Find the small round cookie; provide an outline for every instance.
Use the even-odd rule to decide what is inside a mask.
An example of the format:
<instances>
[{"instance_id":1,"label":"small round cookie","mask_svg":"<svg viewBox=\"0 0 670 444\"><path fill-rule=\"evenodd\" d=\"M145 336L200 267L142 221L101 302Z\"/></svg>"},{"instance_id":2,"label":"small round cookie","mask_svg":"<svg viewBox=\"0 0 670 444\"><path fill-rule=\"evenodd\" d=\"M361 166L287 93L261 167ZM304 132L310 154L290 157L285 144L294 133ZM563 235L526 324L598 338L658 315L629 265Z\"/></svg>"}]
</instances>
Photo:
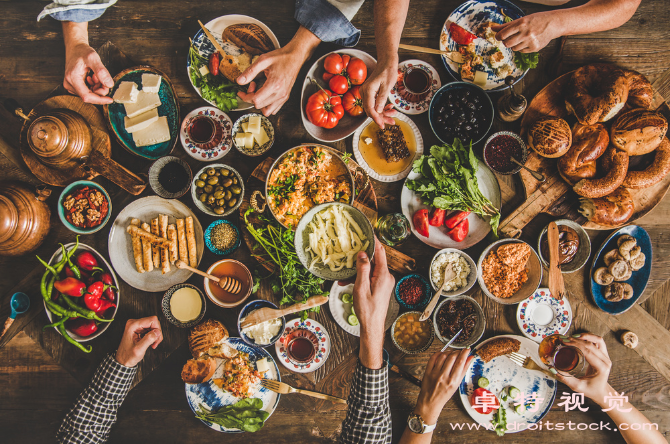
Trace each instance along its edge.
<instances>
[{"instance_id":1,"label":"small round cookie","mask_svg":"<svg viewBox=\"0 0 670 444\"><path fill-rule=\"evenodd\" d=\"M596 269L593 277L595 282L600 285L609 285L614 281L614 277L609 273L608 267L601 267Z\"/></svg>"},{"instance_id":2,"label":"small round cookie","mask_svg":"<svg viewBox=\"0 0 670 444\"><path fill-rule=\"evenodd\" d=\"M618 302L622 300L624 295L624 290L622 284L615 282L606 287L604 294L605 299L611 302Z\"/></svg>"},{"instance_id":3,"label":"small round cookie","mask_svg":"<svg viewBox=\"0 0 670 444\"><path fill-rule=\"evenodd\" d=\"M604 261L606 266L608 267L614 262L618 260L623 260L623 259L616 248L606 253L603 258Z\"/></svg>"},{"instance_id":4,"label":"small round cookie","mask_svg":"<svg viewBox=\"0 0 670 444\"><path fill-rule=\"evenodd\" d=\"M627 240L636 240L633 236L626 234L622 235L617 238L617 246L621 246L622 243Z\"/></svg>"},{"instance_id":5,"label":"small round cookie","mask_svg":"<svg viewBox=\"0 0 670 444\"><path fill-rule=\"evenodd\" d=\"M632 298L634 294L634 292L633 288L630 284L626 283L622 283L624 284L621 284L623 288L623 299L627 300Z\"/></svg>"},{"instance_id":6,"label":"small round cookie","mask_svg":"<svg viewBox=\"0 0 670 444\"><path fill-rule=\"evenodd\" d=\"M626 280L631 277L632 271L630 265L624 260L616 260L609 265L608 269L610 273L614 278L615 281L621 281Z\"/></svg>"},{"instance_id":7,"label":"small round cookie","mask_svg":"<svg viewBox=\"0 0 670 444\"><path fill-rule=\"evenodd\" d=\"M632 271L637 271L644 267L646 261L646 257L644 253L639 253L639 255L632 259L631 258L630 265Z\"/></svg>"},{"instance_id":8,"label":"small round cookie","mask_svg":"<svg viewBox=\"0 0 670 444\"><path fill-rule=\"evenodd\" d=\"M631 253L630 255L631 250L637 246L636 240L626 240L621 243L621 244L618 249L618 251L622 258L627 261L631 259Z\"/></svg>"}]
</instances>

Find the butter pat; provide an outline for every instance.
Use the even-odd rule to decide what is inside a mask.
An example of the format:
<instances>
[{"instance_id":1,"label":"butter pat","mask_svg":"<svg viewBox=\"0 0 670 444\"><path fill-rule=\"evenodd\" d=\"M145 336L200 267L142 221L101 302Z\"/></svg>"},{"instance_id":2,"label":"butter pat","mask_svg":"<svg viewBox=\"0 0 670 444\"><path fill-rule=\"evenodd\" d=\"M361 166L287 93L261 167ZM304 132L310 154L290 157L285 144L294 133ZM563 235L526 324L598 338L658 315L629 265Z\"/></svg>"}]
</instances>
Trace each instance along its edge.
<instances>
[{"instance_id":1,"label":"butter pat","mask_svg":"<svg viewBox=\"0 0 670 444\"><path fill-rule=\"evenodd\" d=\"M143 129L132 133L134 141L137 147L152 145L170 140L170 131L166 116L161 116L154 123Z\"/></svg>"},{"instance_id":2,"label":"butter pat","mask_svg":"<svg viewBox=\"0 0 670 444\"><path fill-rule=\"evenodd\" d=\"M136 102L128 103L124 103L127 117L132 118L156 108L162 104L157 93L152 93L144 91L139 91Z\"/></svg>"},{"instance_id":3,"label":"butter pat","mask_svg":"<svg viewBox=\"0 0 670 444\"><path fill-rule=\"evenodd\" d=\"M261 127L260 131L258 134L254 134L253 136L256 143L260 146L262 146L269 141L269 138L264 128Z\"/></svg>"},{"instance_id":4,"label":"butter pat","mask_svg":"<svg viewBox=\"0 0 670 444\"><path fill-rule=\"evenodd\" d=\"M261 117L259 116L252 116L249 118L248 125L246 132L247 131L254 134L259 134L261 127Z\"/></svg>"},{"instance_id":5,"label":"butter pat","mask_svg":"<svg viewBox=\"0 0 670 444\"><path fill-rule=\"evenodd\" d=\"M162 79L162 76L154 74L146 73L142 75L142 90L146 92L150 92L157 93L159 92Z\"/></svg>"},{"instance_id":6,"label":"butter pat","mask_svg":"<svg viewBox=\"0 0 670 444\"><path fill-rule=\"evenodd\" d=\"M141 130L146 128L158 120L159 117L157 109L154 109L139 115L133 118L130 118L126 116L124 118L124 124L125 128L128 133L133 133Z\"/></svg>"},{"instance_id":7,"label":"butter pat","mask_svg":"<svg viewBox=\"0 0 670 444\"><path fill-rule=\"evenodd\" d=\"M264 373L270 370L269 364L267 360L267 358L263 358L257 361L256 362L256 368L258 372L263 373Z\"/></svg>"},{"instance_id":8,"label":"butter pat","mask_svg":"<svg viewBox=\"0 0 670 444\"><path fill-rule=\"evenodd\" d=\"M135 103L138 97L139 91L136 84L133 82L123 81L125 82L121 82L114 94L113 99L116 103Z\"/></svg>"}]
</instances>

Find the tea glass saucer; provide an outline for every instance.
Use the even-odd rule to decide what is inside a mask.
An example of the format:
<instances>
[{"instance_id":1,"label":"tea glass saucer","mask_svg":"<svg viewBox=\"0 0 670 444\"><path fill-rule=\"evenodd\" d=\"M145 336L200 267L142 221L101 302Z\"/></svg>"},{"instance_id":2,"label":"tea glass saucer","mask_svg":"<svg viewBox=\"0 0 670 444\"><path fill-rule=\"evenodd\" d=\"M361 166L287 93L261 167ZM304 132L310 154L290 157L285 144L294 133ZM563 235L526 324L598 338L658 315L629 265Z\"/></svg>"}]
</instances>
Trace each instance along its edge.
<instances>
[{"instance_id":1,"label":"tea glass saucer","mask_svg":"<svg viewBox=\"0 0 670 444\"><path fill-rule=\"evenodd\" d=\"M534 341L539 343L547 336L554 334L558 334L563 335L568 332L573 318L571 307L569 301L565 297L561 300L555 299L547 288L538 288L534 294L519 303L516 316L518 325L521 331L525 336Z\"/></svg>"},{"instance_id":2,"label":"tea glass saucer","mask_svg":"<svg viewBox=\"0 0 670 444\"><path fill-rule=\"evenodd\" d=\"M398 81L393 87L389 95L389 99L393 106L404 114L415 115L428 111L432 97L438 89L442 87L438 71L431 65L421 60L416 59L412 59L401 62L398 66ZM429 91L425 97L419 101L408 101L400 95L399 90L402 89L402 82L405 71L410 67L419 68L427 72L431 78L432 83Z\"/></svg>"},{"instance_id":3,"label":"tea glass saucer","mask_svg":"<svg viewBox=\"0 0 670 444\"><path fill-rule=\"evenodd\" d=\"M304 322L299 318L286 321L286 327L283 334L275 344L277 359L283 365L290 370L297 373L310 373L316 370L324 364L329 355L331 348L331 341L328 333L323 325L316 321L308 318ZM293 331L299 329L304 329L312 333L304 336L312 341L316 349L316 353L311 361L303 363L296 363L290 360L288 356L285 341Z\"/></svg>"}]
</instances>

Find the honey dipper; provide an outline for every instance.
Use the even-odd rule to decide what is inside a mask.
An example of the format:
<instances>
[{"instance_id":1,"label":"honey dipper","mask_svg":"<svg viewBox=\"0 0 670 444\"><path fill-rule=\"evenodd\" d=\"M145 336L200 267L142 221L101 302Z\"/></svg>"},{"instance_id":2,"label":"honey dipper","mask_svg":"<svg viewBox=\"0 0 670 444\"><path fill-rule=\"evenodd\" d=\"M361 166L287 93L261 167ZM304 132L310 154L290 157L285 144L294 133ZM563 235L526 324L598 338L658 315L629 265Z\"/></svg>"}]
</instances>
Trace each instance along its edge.
<instances>
[{"instance_id":1,"label":"honey dipper","mask_svg":"<svg viewBox=\"0 0 670 444\"><path fill-rule=\"evenodd\" d=\"M185 269L191 271L204 277L214 282L216 282L219 287L228 292L234 294L238 294L242 288L241 283L237 279L227 276L221 277L221 278L214 276L202 271L195 268L191 267L183 261L179 260L175 262L176 267L180 269Z\"/></svg>"}]
</instances>

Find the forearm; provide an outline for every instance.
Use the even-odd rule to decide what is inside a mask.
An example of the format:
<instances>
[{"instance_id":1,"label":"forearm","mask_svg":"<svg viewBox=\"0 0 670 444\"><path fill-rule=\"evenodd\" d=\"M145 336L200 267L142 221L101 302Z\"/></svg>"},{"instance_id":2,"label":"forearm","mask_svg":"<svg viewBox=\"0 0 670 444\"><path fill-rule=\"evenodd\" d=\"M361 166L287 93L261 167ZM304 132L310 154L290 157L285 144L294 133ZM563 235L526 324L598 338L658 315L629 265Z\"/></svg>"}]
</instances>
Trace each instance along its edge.
<instances>
[{"instance_id":1,"label":"forearm","mask_svg":"<svg viewBox=\"0 0 670 444\"><path fill-rule=\"evenodd\" d=\"M66 51L71 48L79 44L89 45L88 34L88 22L77 23L77 22L64 21L62 24L63 35Z\"/></svg>"},{"instance_id":2,"label":"forearm","mask_svg":"<svg viewBox=\"0 0 670 444\"><path fill-rule=\"evenodd\" d=\"M376 370L383 366L383 343L384 337L383 324L381 329L377 327L377 322L374 327L367 327L363 324L361 324L361 329L359 357L361 364L370 369Z\"/></svg>"},{"instance_id":3,"label":"forearm","mask_svg":"<svg viewBox=\"0 0 670 444\"><path fill-rule=\"evenodd\" d=\"M375 39L377 43L377 52L378 62L383 65L386 64L397 65L398 61L398 47L406 19L409 4L409 0L376 0L374 3L374 17Z\"/></svg>"},{"instance_id":4,"label":"forearm","mask_svg":"<svg viewBox=\"0 0 670 444\"><path fill-rule=\"evenodd\" d=\"M307 61L321 42L319 38L310 31L301 25L291 41L286 45L286 49L296 55L299 59L300 65Z\"/></svg>"},{"instance_id":5,"label":"forearm","mask_svg":"<svg viewBox=\"0 0 670 444\"><path fill-rule=\"evenodd\" d=\"M559 35L572 35L585 34L613 29L622 25L628 21L634 14L641 1L642 0L591 0L585 4L577 7L554 11L551 11L552 17L552 21L556 21Z\"/></svg>"},{"instance_id":6,"label":"forearm","mask_svg":"<svg viewBox=\"0 0 670 444\"><path fill-rule=\"evenodd\" d=\"M427 425L432 425L437 423L441 409L436 406L429 403L421 393L418 398L417 403L412 413L419 414ZM423 434L419 434L413 433L407 426L400 440L400 444L427 444L431 442L433 434L433 431Z\"/></svg>"}]
</instances>

